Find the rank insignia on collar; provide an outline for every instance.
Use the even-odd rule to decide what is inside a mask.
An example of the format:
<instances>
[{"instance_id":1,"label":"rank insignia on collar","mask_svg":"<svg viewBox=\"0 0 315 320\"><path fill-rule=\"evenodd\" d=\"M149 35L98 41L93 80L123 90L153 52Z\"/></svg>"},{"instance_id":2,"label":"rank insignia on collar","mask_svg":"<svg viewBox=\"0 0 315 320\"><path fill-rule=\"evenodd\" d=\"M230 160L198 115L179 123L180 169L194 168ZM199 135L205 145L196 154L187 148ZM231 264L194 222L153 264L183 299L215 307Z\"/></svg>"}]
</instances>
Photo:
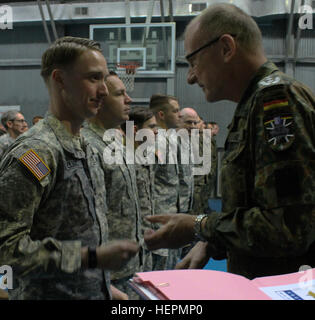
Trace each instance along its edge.
<instances>
[{"instance_id":1,"label":"rank insignia on collar","mask_svg":"<svg viewBox=\"0 0 315 320\"><path fill-rule=\"evenodd\" d=\"M280 82L280 77L276 76L277 77L270 76L268 76L266 77L259 82L259 84L263 86L267 86L276 84Z\"/></svg>"},{"instance_id":2,"label":"rank insignia on collar","mask_svg":"<svg viewBox=\"0 0 315 320\"><path fill-rule=\"evenodd\" d=\"M289 148L293 142L295 138L294 131L294 123L292 115L282 115L280 116L276 116L269 120L265 120L264 123L265 133L266 139L269 145L273 150L277 151L281 151L285 150Z\"/></svg>"}]
</instances>

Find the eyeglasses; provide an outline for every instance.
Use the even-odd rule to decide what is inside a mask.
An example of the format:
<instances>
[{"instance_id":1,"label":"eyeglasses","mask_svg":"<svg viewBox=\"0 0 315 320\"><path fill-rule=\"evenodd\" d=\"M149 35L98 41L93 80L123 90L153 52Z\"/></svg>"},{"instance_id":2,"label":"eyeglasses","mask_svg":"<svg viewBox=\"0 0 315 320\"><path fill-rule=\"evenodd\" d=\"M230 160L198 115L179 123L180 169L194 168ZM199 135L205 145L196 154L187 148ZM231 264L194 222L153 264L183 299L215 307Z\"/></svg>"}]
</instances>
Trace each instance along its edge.
<instances>
[{"instance_id":1,"label":"eyeglasses","mask_svg":"<svg viewBox=\"0 0 315 320\"><path fill-rule=\"evenodd\" d=\"M195 55L204 49L212 45L218 41L222 36L222 35L208 42L199 48L187 55L185 56L186 60L188 60ZM228 34L231 35L229 36L236 37L236 35L234 34Z\"/></svg>"},{"instance_id":2,"label":"eyeglasses","mask_svg":"<svg viewBox=\"0 0 315 320\"><path fill-rule=\"evenodd\" d=\"M18 119L20 120L16 119L12 119L9 121L14 121L12 122L16 121L20 123L26 123L28 122L24 119Z\"/></svg>"}]
</instances>

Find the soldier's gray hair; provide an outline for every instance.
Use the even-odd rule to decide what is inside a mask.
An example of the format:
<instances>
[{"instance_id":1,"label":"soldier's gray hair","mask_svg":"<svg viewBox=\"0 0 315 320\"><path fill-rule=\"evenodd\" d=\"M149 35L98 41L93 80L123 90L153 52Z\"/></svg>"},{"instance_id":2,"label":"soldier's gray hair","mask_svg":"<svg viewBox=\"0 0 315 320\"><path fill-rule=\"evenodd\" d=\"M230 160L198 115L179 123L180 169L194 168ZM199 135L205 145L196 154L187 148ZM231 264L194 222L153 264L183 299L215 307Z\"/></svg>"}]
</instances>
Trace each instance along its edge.
<instances>
[{"instance_id":1,"label":"soldier's gray hair","mask_svg":"<svg viewBox=\"0 0 315 320\"><path fill-rule=\"evenodd\" d=\"M101 48L99 43L93 40L82 38L67 36L56 40L44 53L42 57L41 70L41 75L46 82L54 69L59 68L63 68L70 65L74 63L77 58L86 50L93 50L101 52Z\"/></svg>"},{"instance_id":2,"label":"soldier's gray hair","mask_svg":"<svg viewBox=\"0 0 315 320\"><path fill-rule=\"evenodd\" d=\"M236 41L242 48L250 51L251 52L255 52L262 49L262 37L261 32L257 24L252 17L233 4L221 3L211 5L198 16L192 20L186 29L185 33L189 32L189 26L194 23L199 22L200 26L199 30L204 37L208 40L214 39L220 35L227 34L236 35Z\"/></svg>"},{"instance_id":3,"label":"soldier's gray hair","mask_svg":"<svg viewBox=\"0 0 315 320\"><path fill-rule=\"evenodd\" d=\"M21 112L19 112L15 110L9 110L11 111L4 112L1 117L1 122L3 126L4 126L7 131L8 129L7 122L10 121L11 121L15 120L16 116Z\"/></svg>"}]
</instances>

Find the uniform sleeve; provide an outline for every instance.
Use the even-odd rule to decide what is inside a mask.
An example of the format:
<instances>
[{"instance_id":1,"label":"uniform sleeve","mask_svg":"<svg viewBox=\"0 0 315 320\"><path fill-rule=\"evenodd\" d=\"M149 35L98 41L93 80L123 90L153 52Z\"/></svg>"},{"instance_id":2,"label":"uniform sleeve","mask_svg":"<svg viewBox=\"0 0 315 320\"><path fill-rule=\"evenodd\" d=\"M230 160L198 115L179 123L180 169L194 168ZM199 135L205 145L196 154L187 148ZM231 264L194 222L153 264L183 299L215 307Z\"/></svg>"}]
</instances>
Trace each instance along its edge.
<instances>
[{"instance_id":1,"label":"uniform sleeve","mask_svg":"<svg viewBox=\"0 0 315 320\"><path fill-rule=\"evenodd\" d=\"M315 240L315 159L314 114L314 97L300 88L296 88L292 86L279 85L263 89L255 100L255 105L250 115L248 137L244 143L240 142L230 160L230 168L229 175L238 177L230 187L234 192L236 188L243 195L243 203L248 202L250 206L235 206L231 211L220 214L212 213L208 219L202 232L212 246L214 250L222 249L232 250L244 254L260 257L293 257L305 254ZM245 157L250 157L246 163L248 167L242 172L241 165Z\"/></svg>"},{"instance_id":2,"label":"uniform sleeve","mask_svg":"<svg viewBox=\"0 0 315 320\"><path fill-rule=\"evenodd\" d=\"M41 149L41 145L37 143L36 148L30 149L30 147L23 145L11 148L11 150L2 161L0 165L0 252L0 265L10 265L13 269L15 275L26 275L32 272L54 272L57 270L64 272L74 272L81 267L81 245L80 241L61 241L51 238L46 238L39 240L30 238L34 222L36 219L36 212L39 206L43 205L49 195L50 189L54 182L56 171L56 164L53 153L46 148ZM40 157L37 168L33 167L30 159L22 157L31 150ZM47 175L45 167L50 170ZM43 178L41 172L46 175ZM29 167L25 166L28 162ZM35 157L32 161L36 161Z\"/></svg>"}]
</instances>

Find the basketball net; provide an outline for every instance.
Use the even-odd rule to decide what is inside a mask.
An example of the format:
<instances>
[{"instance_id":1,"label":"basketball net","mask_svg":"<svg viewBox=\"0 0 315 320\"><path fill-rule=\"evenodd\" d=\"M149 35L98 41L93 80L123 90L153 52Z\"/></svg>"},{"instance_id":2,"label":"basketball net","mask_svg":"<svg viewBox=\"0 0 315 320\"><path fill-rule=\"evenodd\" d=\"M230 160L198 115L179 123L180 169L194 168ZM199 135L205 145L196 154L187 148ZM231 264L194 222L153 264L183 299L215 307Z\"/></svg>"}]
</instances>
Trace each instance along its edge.
<instances>
[{"instance_id":1,"label":"basketball net","mask_svg":"<svg viewBox=\"0 0 315 320\"><path fill-rule=\"evenodd\" d=\"M123 82L126 88L127 93L128 92L132 92L134 90L135 78L136 70L139 66L139 64L135 63L122 63L117 65L118 68L123 68L124 70L123 72L119 74L119 77Z\"/></svg>"}]
</instances>

